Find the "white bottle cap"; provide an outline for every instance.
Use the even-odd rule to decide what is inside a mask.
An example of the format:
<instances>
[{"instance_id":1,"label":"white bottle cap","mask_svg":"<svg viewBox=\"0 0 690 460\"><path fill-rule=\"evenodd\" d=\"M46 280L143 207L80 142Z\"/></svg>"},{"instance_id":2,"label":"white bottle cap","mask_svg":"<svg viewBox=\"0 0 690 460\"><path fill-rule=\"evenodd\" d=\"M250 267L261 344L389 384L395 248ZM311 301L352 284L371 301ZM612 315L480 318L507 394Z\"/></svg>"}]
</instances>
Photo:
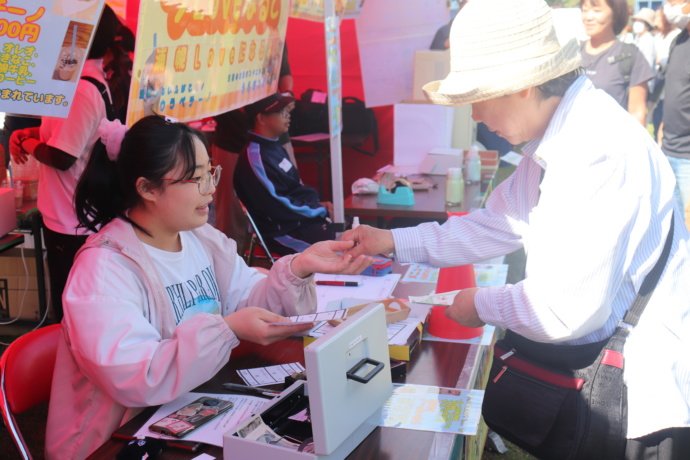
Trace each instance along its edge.
<instances>
[{"instance_id":1,"label":"white bottle cap","mask_svg":"<svg viewBox=\"0 0 690 460\"><path fill-rule=\"evenodd\" d=\"M452 167L448 168L447 177L454 178L460 178L462 175L462 168Z\"/></svg>"}]
</instances>

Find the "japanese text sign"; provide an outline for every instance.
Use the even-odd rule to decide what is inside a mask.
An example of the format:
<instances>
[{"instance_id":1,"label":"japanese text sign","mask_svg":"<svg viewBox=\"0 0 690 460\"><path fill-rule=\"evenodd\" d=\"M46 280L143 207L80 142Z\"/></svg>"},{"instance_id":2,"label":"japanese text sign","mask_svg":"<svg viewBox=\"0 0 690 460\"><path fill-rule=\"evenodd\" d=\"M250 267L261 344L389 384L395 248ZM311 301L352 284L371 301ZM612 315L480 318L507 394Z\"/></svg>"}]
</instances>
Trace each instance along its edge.
<instances>
[{"instance_id":1,"label":"japanese text sign","mask_svg":"<svg viewBox=\"0 0 690 460\"><path fill-rule=\"evenodd\" d=\"M67 116L90 44L103 7L104 0L0 0L0 111L18 114L63 117Z\"/></svg>"}]
</instances>

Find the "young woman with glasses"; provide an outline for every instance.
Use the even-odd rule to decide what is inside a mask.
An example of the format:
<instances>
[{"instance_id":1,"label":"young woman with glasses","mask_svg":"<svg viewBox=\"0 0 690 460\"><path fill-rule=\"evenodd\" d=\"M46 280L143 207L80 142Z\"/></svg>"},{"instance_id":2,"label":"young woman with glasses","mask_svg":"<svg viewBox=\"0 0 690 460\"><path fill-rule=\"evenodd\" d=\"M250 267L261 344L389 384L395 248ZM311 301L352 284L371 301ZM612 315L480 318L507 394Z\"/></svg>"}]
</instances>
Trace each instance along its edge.
<instances>
[{"instance_id":1,"label":"young woman with glasses","mask_svg":"<svg viewBox=\"0 0 690 460\"><path fill-rule=\"evenodd\" d=\"M271 327L269 323L286 321L285 316L314 312L316 305L313 272L358 273L371 263L369 256L352 259L339 253L350 248L353 243L328 241L317 244L300 254L281 258L267 276L247 267L237 254L235 243L207 223L210 203L222 170L211 166L204 135L186 126L154 115L140 120L122 137L125 128L105 122L101 127L101 138L77 187L75 204L81 225L96 231L79 251L65 289L64 302L63 338L58 347L48 420L46 453L48 459L84 458L104 442L122 424L135 415L138 408L169 402L210 379L227 363L240 338L265 345L309 329L308 325Z\"/></svg>"}]
</instances>

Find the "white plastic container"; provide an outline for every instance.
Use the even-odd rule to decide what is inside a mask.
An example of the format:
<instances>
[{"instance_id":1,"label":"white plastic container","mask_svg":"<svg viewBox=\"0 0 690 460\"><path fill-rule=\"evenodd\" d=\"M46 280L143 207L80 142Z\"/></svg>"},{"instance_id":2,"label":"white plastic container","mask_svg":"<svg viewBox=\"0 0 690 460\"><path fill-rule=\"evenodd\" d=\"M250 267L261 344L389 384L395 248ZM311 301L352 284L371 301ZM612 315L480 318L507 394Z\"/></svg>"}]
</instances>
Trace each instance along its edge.
<instances>
[{"instance_id":1,"label":"white plastic container","mask_svg":"<svg viewBox=\"0 0 690 460\"><path fill-rule=\"evenodd\" d=\"M470 184L473 183L481 181L481 159L478 152L478 148L476 146L472 146L468 151L465 160L465 181Z\"/></svg>"},{"instance_id":2,"label":"white plastic container","mask_svg":"<svg viewBox=\"0 0 690 460\"><path fill-rule=\"evenodd\" d=\"M461 204L464 199L464 187L465 185L462 174L462 169L453 167L448 169L446 181L446 206L457 206Z\"/></svg>"}]
</instances>

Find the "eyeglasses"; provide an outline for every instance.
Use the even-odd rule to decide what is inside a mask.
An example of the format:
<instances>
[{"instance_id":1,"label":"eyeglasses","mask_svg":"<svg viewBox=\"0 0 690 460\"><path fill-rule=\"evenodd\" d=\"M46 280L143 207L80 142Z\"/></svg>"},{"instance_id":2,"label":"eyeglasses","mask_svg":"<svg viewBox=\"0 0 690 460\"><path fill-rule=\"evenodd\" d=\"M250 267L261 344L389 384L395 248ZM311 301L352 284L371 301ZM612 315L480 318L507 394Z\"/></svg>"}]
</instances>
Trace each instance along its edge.
<instances>
[{"instance_id":1,"label":"eyeglasses","mask_svg":"<svg viewBox=\"0 0 690 460\"><path fill-rule=\"evenodd\" d=\"M202 195L206 195L211 190L211 182L215 188L218 185L221 174L222 168L221 166L216 166L209 171L205 173L201 176L195 179L186 180L184 179L162 178L162 180L168 180L177 182L192 183L197 183L199 192Z\"/></svg>"},{"instance_id":2,"label":"eyeglasses","mask_svg":"<svg viewBox=\"0 0 690 460\"><path fill-rule=\"evenodd\" d=\"M291 113L291 110L287 107L278 112L274 112L274 114L280 115L282 118L286 118L290 117Z\"/></svg>"}]
</instances>

